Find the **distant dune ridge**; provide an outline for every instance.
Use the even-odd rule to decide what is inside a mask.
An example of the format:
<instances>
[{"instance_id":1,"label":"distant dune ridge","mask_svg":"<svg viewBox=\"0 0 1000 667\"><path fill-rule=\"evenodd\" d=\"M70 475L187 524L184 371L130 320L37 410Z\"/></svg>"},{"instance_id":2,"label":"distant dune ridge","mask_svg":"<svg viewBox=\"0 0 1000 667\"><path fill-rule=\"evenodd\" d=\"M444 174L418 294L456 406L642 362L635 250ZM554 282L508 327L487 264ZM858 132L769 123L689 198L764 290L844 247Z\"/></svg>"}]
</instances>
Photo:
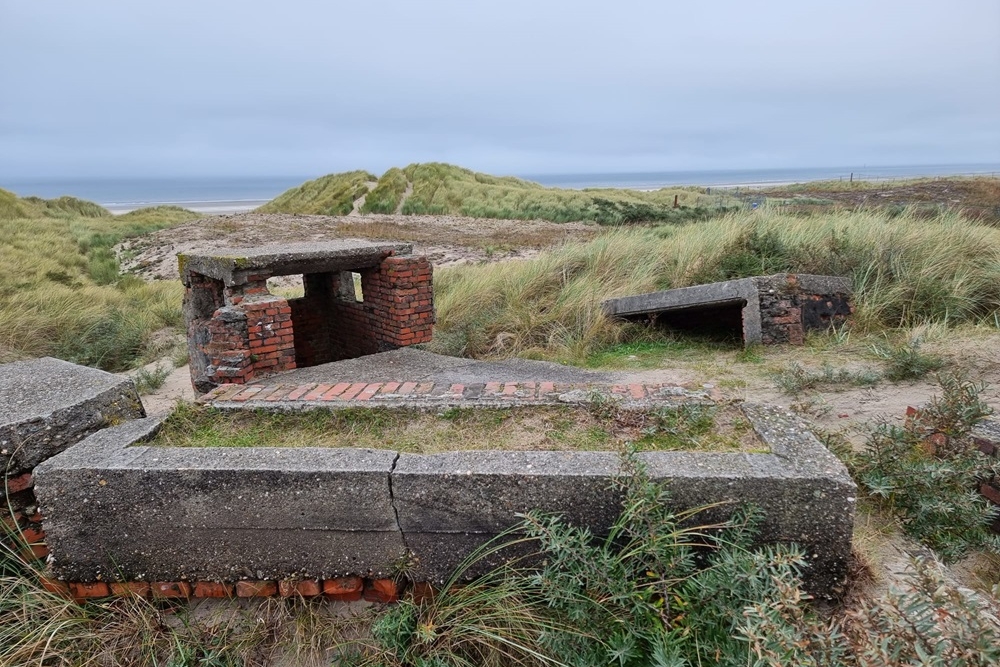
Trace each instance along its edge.
<instances>
[{"instance_id":1,"label":"distant dune ridge","mask_svg":"<svg viewBox=\"0 0 1000 667\"><path fill-rule=\"evenodd\" d=\"M707 195L702 188L690 187L665 188L649 192L624 189L571 189L551 188L514 177L497 177L442 163L418 163L402 168L391 168L379 178L365 171L355 171L324 176L291 189L257 210L261 212L278 213L345 215L352 211L357 200L365 197L360 213L400 213L404 215L453 215L497 219L539 219L557 222L589 221L607 224L639 220L676 221L703 218L735 205L736 201L724 193Z\"/></svg>"}]
</instances>

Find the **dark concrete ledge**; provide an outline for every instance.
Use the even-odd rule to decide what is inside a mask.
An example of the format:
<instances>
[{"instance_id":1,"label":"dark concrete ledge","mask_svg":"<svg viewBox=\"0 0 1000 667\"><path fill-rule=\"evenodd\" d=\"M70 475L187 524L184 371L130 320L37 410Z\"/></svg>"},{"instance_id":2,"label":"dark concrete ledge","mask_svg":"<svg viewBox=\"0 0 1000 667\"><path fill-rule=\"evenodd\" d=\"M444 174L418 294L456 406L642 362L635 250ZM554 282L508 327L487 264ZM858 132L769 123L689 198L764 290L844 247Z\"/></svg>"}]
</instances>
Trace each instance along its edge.
<instances>
[{"instance_id":1,"label":"dark concrete ledge","mask_svg":"<svg viewBox=\"0 0 1000 667\"><path fill-rule=\"evenodd\" d=\"M132 380L105 372L52 358L41 358L32 360L0 365L0 476L5 472L11 476L29 471L42 461L76 443L88 435L106 426L146 415Z\"/></svg>"},{"instance_id":2,"label":"dark concrete ledge","mask_svg":"<svg viewBox=\"0 0 1000 667\"><path fill-rule=\"evenodd\" d=\"M620 511L621 498L610 487L621 466L617 454L594 452L463 452L433 455L413 455L381 450L302 448L155 448L141 443L157 430L158 420L146 419L103 431L36 468L36 493L42 506L54 574L68 580L222 580L386 575L409 552L415 578L440 582L474 549L518 522L520 514L532 510L558 514L601 535ZM746 404L743 410L772 452L767 454L668 452L639 454L651 477L668 485L676 509L727 502L698 520L721 520L738 503L754 503L765 512L759 542L796 541L808 554L807 588L817 595L835 594L847 571L855 504L855 486L842 466L792 413L771 407Z\"/></svg>"},{"instance_id":3,"label":"dark concrete ledge","mask_svg":"<svg viewBox=\"0 0 1000 667\"><path fill-rule=\"evenodd\" d=\"M325 242L264 245L250 248L230 248L214 250L211 254L178 254L182 280L187 286L192 272L219 280L229 287L247 282L247 276L262 272L275 276L352 270L377 266L387 254L408 255L412 252L412 245L407 243L377 242L354 239L343 239Z\"/></svg>"}]
</instances>

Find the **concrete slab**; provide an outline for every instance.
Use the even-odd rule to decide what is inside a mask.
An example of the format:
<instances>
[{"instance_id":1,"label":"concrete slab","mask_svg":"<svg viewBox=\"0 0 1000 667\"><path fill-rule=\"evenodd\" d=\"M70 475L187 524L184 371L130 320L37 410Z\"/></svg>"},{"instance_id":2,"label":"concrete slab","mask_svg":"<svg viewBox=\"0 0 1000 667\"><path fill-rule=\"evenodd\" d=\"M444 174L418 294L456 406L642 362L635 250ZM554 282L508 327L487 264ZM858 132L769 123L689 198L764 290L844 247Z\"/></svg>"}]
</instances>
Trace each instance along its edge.
<instances>
[{"instance_id":1,"label":"concrete slab","mask_svg":"<svg viewBox=\"0 0 1000 667\"><path fill-rule=\"evenodd\" d=\"M385 450L154 448L142 443L156 431L159 421L149 418L102 431L35 468L35 489L44 515L54 574L67 580L235 580L240 578L277 579L295 575L324 578L349 575L383 576L408 551L415 561L417 575L439 583L477 547L519 522L519 514L534 510L561 515L599 535L606 532L620 510L621 498L610 486L621 465L617 454L609 452L462 452L433 455L408 455ZM743 411L771 453L649 452L638 456L652 478L667 485L677 510L724 502L698 521L722 520L737 503L752 503L765 511L759 543L796 541L807 553L811 566L805 574L806 589L817 595L835 594L847 571L857 489L844 468L795 415L776 407L745 405Z\"/></svg>"},{"instance_id":2,"label":"concrete slab","mask_svg":"<svg viewBox=\"0 0 1000 667\"><path fill-rule=\"evenodd\" d=\"M730 310L739 309L744 344L801 343L805 331L826 328L841 322L851 314L850 298L852 291L850 278L802 274L776 274L769 276L759 276L611 299L601 303L606 316L623 319L635 319L641 316L655 320L658 316L678 317L688 313L692 319L711 320L717 312L720 318L728 319Z\"/></svg>"},{"instance_id":3,"label":"concrete slab","mask_svg":"<svg viewBox=\"0 0 1000 667\"><path fill-rule=\"evenodd\" d=\"M225 248L214 250L209 254L178 254L182 280L186 285L190 284L190 274L194 272L221 281L227 286L239 285L246 282L247 276L263 271L272 276L319 273L350 270L376 266L387 254L408 255L412 252L412 244L388 242L375 242L358 239L342 239L325 242L277 244L245 248Z\"/></svg>"},{"instance_id":4,"label":"concrete slab","mask_svg":"<svg viewBox=\"0 0 1000 667\"><path fill-rule=\"evenodd\" d=\"M42 461L64 450L99 429L126 420L145 416L142 404L132 381L100 370L81 366L53 358L42 358L0 365L0 471L12 476L29 471Z\"/></svg>"}]
</instances>

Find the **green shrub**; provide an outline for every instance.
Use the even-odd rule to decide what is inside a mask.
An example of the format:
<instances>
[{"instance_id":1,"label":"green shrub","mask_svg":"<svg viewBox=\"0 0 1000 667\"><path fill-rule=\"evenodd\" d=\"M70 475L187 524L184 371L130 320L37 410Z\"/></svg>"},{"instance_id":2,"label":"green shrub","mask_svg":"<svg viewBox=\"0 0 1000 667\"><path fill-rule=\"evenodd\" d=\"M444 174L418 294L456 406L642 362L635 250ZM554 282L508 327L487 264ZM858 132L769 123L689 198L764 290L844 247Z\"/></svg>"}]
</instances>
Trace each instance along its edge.
<instances>
[{"instance_id":1,"label":"green shrub","mask_svg":"<svg viewBox=\"0 0 1000 667\"><path fill-rule=\"evenodd\" d=\"M797 394L805 390L815 389L821 386L825 387L842 385L851 386L871 386L877 383L881 378L881 374L871 369L853 370L841 368L837 370L828 363L824 363L819 371L812 371L808 370L798 363L792 363L782 371L774 376L775 381L782 390L789 394Z\"/></svg>"},{"instance_id":2,"label":"green shrub","mask_svg":"<svg viewBox=\"0 0 1000 667\"><path fill-rule=\"evenodd\" d=\"M981 454L968 437L969 428L991 411L978 397L984 387L958 378L942 378L942 394L902 428L882 423L870 433L865 451L847 460L860 486L899 517L905 532L932 548L945 560L954 561L975 548L1000 553L1000 538L989 527L1000 514L1000 510L978 492L979 481L1000 473L1000 460Z\"/></svg>"},{"instance_id":3,"label":"green shrub","mask_svg":"<svg viewBox=\"0 0 1000 667\"><path fill-rule=\"evenodd\" d=\"M939 356L920 352L921 341L919 337L914 337L904 344L896 346L877 345L872 348L874 354L885 361L885 375L888 380L895 381L921 379L931 372L939 370L943 367L945 361Z\"/></svg>"}]
</instances>

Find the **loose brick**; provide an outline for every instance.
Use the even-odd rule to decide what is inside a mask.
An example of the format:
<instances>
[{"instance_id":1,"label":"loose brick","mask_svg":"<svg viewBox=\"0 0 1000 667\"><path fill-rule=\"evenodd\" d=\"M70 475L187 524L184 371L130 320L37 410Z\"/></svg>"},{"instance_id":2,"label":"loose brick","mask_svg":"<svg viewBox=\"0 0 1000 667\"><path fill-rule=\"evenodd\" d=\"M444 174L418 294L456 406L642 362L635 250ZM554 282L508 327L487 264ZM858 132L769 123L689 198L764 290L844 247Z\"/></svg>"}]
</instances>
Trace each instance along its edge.
<instances>
[{"instance_id":1,"label":"loose brick","mask_svg":"<svg viewBox=\"0 0 1000 667\"><path fill-rule=\"evenodd\" d=\"M337 398L347 390L351 386L350 383L339 383L334 385L322 395L321 400L331 400Z\"/></svg>"},{"instance_id":2,"label":"loose brick","mask_svg":"<svg viewBox=\"0 0 1000 667\"><path fill-rule=\"evenodd\" d=\"M230 598L234 596L234 588L232 584L218 582L198 581L194 583L193 592L194 597L201 598Z\"/></svg>"},{"instance_id":3,"label":"loose brick","mask_svg":"<svg viewBox=\"0 0 1000 667\"><path fill-rule=\"evenodd\" d=\"M245 580L236 582L236 592L237 596L242 598L253 597L269 597L277 594L277 584L273 581L247 581Z\"/></svg>"},{"instance_id":4,"label":"loose brick","mask_svg":"<svg viewBox=\"0 0 1000 667\"><path fill-rule=\"evenodd\" d=\"M287 400L297 400L306 394L316 386L315 384L308 384L304 385L299 385L287 396Z\"/></svg>"},{"instance_id":5,"label":"loose brick","mask_svg":"<svg viewBox=\"0 0 1000 667\"><path fill-rule=\"evenodd\" d=\"M69 585L65 582L54 579L40 574L37 579L44 589L49 592L60 596L64 598L69 599L73 597L70 591Z\"/></svg>"},{"instance_id":6,"label":"loose brick","mask_svg":"<svg viewBox=\"0 0 1000 667\"><path fill-rule=\"evenodd\" d=\"M310 391L305 395L303 400L312 401L318 400L328 391L333 388L334 385L328 384L318 384L314 389Z\"/></svg>"}]
</instances>

